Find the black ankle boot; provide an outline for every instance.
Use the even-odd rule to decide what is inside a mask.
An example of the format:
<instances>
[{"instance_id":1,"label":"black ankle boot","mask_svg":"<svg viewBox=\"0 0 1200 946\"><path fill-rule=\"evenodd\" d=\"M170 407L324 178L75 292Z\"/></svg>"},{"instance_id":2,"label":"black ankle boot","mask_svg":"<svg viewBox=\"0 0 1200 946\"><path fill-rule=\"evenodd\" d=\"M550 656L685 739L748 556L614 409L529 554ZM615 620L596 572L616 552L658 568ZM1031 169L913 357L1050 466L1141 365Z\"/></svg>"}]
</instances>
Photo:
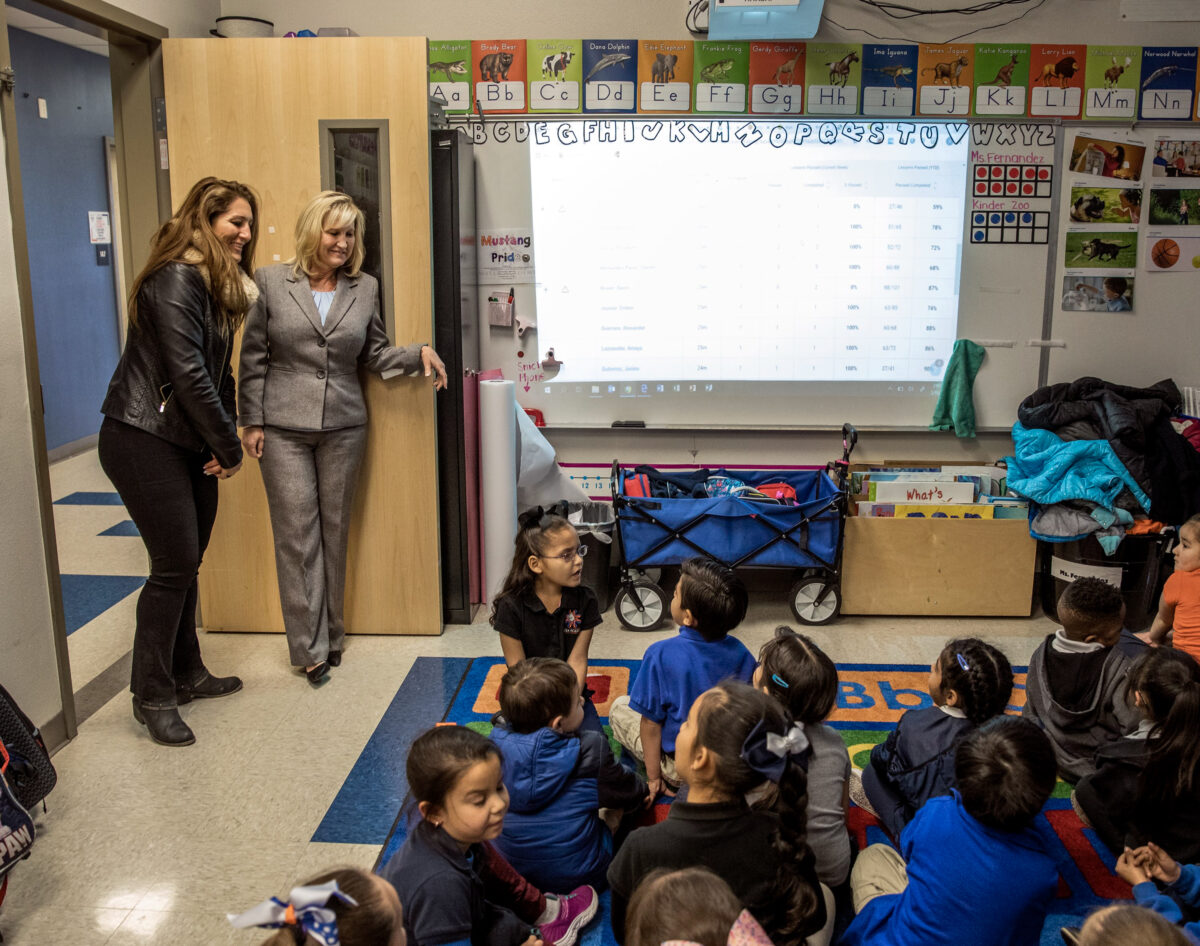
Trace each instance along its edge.
<instances>
[{"instance_id":1,"label":"black ankle boot","mask_svg":"<svg viewBox=\"0 0 1200 946\"><path fill-rule=\"evenodd\" d=\"M133 712L135 720L146 727L152 740L161 745L168 746L186 746L195 743L194 733L183 721L176 706L163 709L154 709L143 707L135 696L133 702Z\"/></svg>"},{"instance_id":2,"label":"black ankle boot","mask_svg":"<svg viewBox=\"0 0 1200 946\"><path fill-rule=\"evenodd\" d=\"M190 684L176 684L177 703L181 705L190 702L194 699L221 697L241 690L243 686L241 679L236 676L222 677L214 676L206 670L199 680Z\"/></svg>"}]
</instances>

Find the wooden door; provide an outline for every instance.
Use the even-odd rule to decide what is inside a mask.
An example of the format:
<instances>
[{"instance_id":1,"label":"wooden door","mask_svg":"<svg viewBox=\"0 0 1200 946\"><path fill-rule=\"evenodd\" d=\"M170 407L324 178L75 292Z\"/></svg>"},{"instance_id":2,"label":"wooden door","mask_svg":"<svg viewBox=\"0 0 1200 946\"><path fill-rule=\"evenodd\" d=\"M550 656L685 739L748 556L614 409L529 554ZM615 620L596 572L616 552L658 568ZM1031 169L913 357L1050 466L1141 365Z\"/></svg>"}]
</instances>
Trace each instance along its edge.
<instances>
[{"instance_id":1,"label":"wooden door","mask_svg":"<svg viewBox=\"0 0 1200 946\"><path fill-rule=\"evenodd\" d=\"M328 119L387 120L389 132L394 341L400 344L432 340L430 249L429 146L425 38L164 39L163 58L173 207L200 176L213 175L248 182L261 196L257 266L292 258L294 223L301 209L321 189L319 121ZM356 497L350 544L346 596L346 624L350 633L437 634L441 632L434 393L427 378L383 381L371 375L364 384L370 421L366 457ZM201 616L209 630L283 631L267 503L256 461L248 459L242 474L221 484L220 511L200 576Z\"/></svg>"}]
</instances>

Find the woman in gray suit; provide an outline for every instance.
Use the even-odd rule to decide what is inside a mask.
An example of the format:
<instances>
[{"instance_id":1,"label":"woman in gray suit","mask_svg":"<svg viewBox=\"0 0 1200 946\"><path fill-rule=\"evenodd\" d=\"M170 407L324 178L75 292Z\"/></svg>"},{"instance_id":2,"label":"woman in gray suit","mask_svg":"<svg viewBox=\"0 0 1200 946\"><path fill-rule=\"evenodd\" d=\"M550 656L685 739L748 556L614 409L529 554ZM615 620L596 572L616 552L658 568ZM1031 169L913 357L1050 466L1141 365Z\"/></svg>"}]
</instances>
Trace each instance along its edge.
<instances>
[{"instance_id":1,"label":"woman in gray suit","mask_svg":"<svg viewBox=\"0 0 1200 946\"><path fill-rule=\"evenodd\" d=\"M314 197L296 223L296 255L291 262L260 268L254 276L261 293L247 320L241 349L238 401L245 454L259 459L269 504L283 614L291 661L316 686L341 662L344 637L343 607L348 531L353 496L365 446L367 414L357 370L361 366L376 372L396 370L433 377L436 390L448 383L443 362L428 344L391 347L380 316L377 280L360 270L364 257L362 212L346 194L328 190Z\"/></svg>"}]
</instances>

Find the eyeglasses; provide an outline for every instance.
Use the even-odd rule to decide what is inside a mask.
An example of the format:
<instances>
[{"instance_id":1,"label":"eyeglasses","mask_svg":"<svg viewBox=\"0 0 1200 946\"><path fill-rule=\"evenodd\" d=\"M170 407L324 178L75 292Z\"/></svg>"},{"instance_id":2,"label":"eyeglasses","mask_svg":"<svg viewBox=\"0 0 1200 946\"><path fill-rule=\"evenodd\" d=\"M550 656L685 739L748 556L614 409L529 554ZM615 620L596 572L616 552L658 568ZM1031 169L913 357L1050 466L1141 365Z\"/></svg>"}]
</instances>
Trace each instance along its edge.
<instances>
[{"instance_id":1,"label":"eyeglasses","mask_svg":"<svg viewBox=\"0 0 1200 946\"><path fill-rule=\"evenodd\" d=\"M589 547L585 545L581 545L576 548L568 550L558 555L552 556L539 556L539 557L559 560L565 563L572 563L577 556L582 559L587 557Z\"/></svg>"}]
</instances>

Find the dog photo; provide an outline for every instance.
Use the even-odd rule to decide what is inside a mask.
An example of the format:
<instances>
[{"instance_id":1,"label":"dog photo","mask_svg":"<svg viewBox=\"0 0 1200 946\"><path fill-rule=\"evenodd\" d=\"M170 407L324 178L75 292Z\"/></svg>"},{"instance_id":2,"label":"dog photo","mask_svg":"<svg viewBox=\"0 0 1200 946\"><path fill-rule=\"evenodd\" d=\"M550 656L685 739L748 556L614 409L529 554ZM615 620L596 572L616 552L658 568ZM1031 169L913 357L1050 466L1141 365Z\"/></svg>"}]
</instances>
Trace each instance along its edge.
<instances>
[{"instance_id":1,"label":"dog photo","mask_svg":"<svg viewBox=\"0 0 1200 946\"><path fill-rule=\"evenodd\" d=\"M1115 270L1131 270L1135 268L1137 257L1137 233L1132 231L1122 232L1068 231L1066 235L1064 259L1067 269L1086 268L1099 268Z\"/></svg>"},{"instance_id":2,"label":"dog photo","mask_svg":"<svg viewBox=\"0 0 1200 946\"><path fill-rule=\"evenodd\" d=\"M1092 224L1139 223L1141 215L1142 192L1140 188L1098 188L1077 186L1071 189L1071 201L1068 213L1072 223Z\"/></svg>"}]
</instances>

